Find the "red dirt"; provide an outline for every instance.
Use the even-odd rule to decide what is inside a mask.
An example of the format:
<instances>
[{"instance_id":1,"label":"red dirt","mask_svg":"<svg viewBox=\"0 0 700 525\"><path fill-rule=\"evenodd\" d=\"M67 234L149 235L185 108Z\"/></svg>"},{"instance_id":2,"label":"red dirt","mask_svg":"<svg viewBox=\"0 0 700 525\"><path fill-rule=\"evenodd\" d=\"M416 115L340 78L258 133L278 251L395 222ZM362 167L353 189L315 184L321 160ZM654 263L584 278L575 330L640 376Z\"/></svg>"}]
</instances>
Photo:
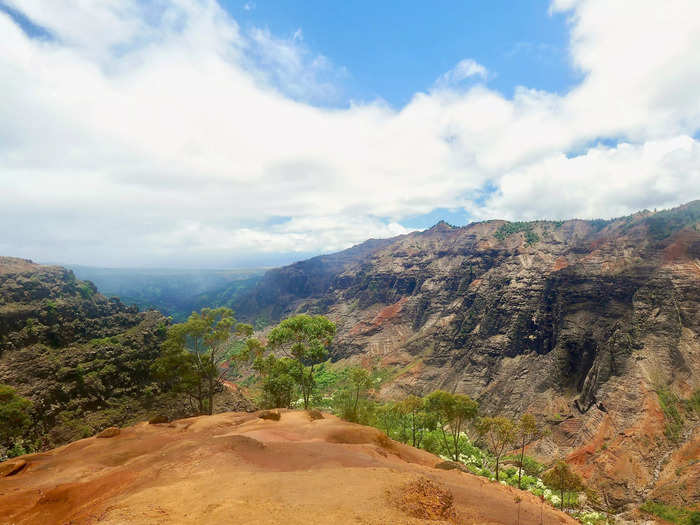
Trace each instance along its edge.
<instances>
[{"instance_id":1,"label":"red dirt","mask_svg":"<svg viewBox=\"0 0 700 525\"><path fill-rule=\"evenodd\" d=\"M102 439L88 438L42 454L23 456L28 464L18 473L0 480L0 523L25 524L155 524L226 523L249 524L401 524L440 523L481 524L513 524L520 504L520 524L539 524L542 505L535 496L458 471L445 471L433 468L441 459L425 452L391 441L376 429L348 423L326 414L323 419L311 420L306 412L283 411L280 421L262 420L256 414L226 413L155 425L143 423L122 430L116 437ZM576 523L569 517L545 505L545 523ZM397 503L397 496L402 494L425 511L424 517L416 517L409 505Z\"/></svg>"}]
</instances>

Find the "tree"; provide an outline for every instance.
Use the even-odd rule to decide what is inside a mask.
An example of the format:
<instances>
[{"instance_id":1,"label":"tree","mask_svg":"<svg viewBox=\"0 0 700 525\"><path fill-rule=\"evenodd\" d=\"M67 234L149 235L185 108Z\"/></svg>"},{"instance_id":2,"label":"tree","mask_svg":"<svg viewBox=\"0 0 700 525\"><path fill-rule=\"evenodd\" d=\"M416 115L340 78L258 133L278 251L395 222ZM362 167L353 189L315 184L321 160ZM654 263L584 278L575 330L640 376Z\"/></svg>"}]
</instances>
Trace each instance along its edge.
<instances>
[{"instance_id":1,"label":"tree","mask_svg":"<svg viewBox=\"0 0 700 525\"><path fill-rule=\"evenodd\" d=\"M478 403L466 395L458 394L454 395L445 391L437 390L426 396L425 405L427 412L434 414L437 419L445 447L448 453L455 461L459 461L460 449L460 437L462 432L466 430L467 424L476 418L478 411ZM446 429L450 432L450 440L448 440Z\"/></svg>"},{"instance_id":2,"label":"tree","mask_svg":"<svg viewBox=\"0 0 700 525\"><path fill-rule=\"evenodd\" d=\"M14 388L8 385L0 384L0 444L5 444L9 445L11 440L21 436L29 428L32 423L32 419L30 415L32 404L29 400L17 394Z\"/></svg>"},{"instance_id":3,"label":"tree","mask_svg":"<svg viewBox=\"0 0 700 525\"><path fill-rule=\"evenodd\" d=\"M399 411L407 418L411 433L411 444L415 447L420 447L423 435L423 431L427 428L434 428L435 424L424 410L425 406L424 400L414 395L409 395L400 402L398 406Z\"/></svg>"},{"instance_id":4,"label":"tree","mask_svg":"<svg viewBox=\"0 0 700 525\"><path fill-rule=\"evenodd\" d=\"M203 308L200 313L193 312L186 322L170 326L161 356L154 364L152 369L157 378L169 385L173 390L185 392L196 400L199 413L213 414L213 399L216 389L223 381L234 361L241 356L234 353L236 343L243 342L247 346L251 345L250 337L253 331L251 325L236 322L232 309L222 307L214 309Z\"/></svg>"},{"instance_id":5,"label":"tree","mask_svg":"<svg viewBox=\"0 0 700 525\"><path fill-rule=\"evenodd\" d=\"M378 427L384 431L388 437L392 438L392 429L395 428L398 422L400 415L397 402L388 402L377 407L375 416L376 418Z\"/></svg>"},{"instance_id":6,"label":"tree","mask_svg":"<svg viewBox=\"0 0 700 525\"><path fill-rule=\"evenodd\" d=\"M274 356L270 355L266 357L260 357L255 360L253 367L262 377L263 405L268 408L286 408L290 406L292 401L295 386L295 382L290 371L297 364L289 358L277 358Z\"/></svg>"},{"instance_id":7,"label":"tree","mask_svg":"<svg viewBox=\"0 0 700 525\"><path fill-rule=\"evenodd\" d=\"M580 491L584 487L580 477L573 472L564 460L558 460L553 467L542 475L542 480L549 486L556 490L560 490L561 504L561 509L564 510L564 498L565 492Z\"/></svg>"},{"instance_id":8,"label":"tree","mask_svg":"<svg viewBox=\"0 0 700 525\"><path fill-rule=\"evenodd\" d=\"M342 374L342 381L336 386L336 390L333 396L333 403L343 419L355 422L360 422L360 408L364 409L368 408L365 402L367 398L367 392L372 384L370 373L362 367L351 367L344 370Z\"/></svg>"},{"instance_id":9,"label":"tree","mask_svg":"<svg viewBox=\"0 0 700 525\"><path fill-rule=\"evenodd\" d=\"M534 416L528 413L524 413L521 417L516 426L514 443L520 450L518 466L518 487L520 490L525 449L527 445L539 439L544 436L544 430L538 425Z\"/></svg>"},{"instance_id":10,"label":"tree","mask_svg":"<svg viewBox=\"0 0 700 525\"><path fill-rule=\"evenodd\" d=\"M300 387L305 409L309 409L309 401L314 388L313 367L328 358L328 347L332 341L336 329L335 324L323 316L311 316L302 314L284 320L271 330L268 336L267 348L274 353L278 353L296 362L290 370L290 375Z\"/></svg>"},{"instance_id":11,"label":"tree","mask_svg":"<svg viewBox=\"0 0 700 525\"><path fill-rule=\"evenodd\" d=\"M503 417L484 417L478 424L477 429L496 459L495 470L496 481L499 479L499 473L500 459L508 449L508 447L513 441L515 437L515 424L510 420Z\"/></svg>"}]
</instances>

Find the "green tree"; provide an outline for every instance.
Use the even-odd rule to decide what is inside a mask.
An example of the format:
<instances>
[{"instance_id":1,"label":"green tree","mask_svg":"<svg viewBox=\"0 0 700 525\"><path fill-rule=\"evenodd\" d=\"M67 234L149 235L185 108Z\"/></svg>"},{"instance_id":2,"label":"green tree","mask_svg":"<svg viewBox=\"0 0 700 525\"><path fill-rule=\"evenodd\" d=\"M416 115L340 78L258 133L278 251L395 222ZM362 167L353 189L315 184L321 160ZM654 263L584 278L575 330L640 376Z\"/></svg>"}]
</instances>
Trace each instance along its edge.
<instances>
[{"instance_id":1,"label":"green tree","mask_svg":"<svg viewBox=\"0 0 700 525\"><path fill-rule=\"evenodd\" d=\"M514 444L520 449L518 465L518 488L521 489L521 481L523 466L525 451L526 446L544 436L544 430L538 424L533 414L525 413L521 417L516 426Z\"/></svg>"},{"instance_id":2,"label":"green tree","mask_svg":"<svg viewBox=\"0 0 700 525\"><path fill-rule=\"evenodd\" d=\"M564 460L558 460L553 467L542 475L543 482L555 490L559 490L561 499L561 509L564 510L565 500L565 492L571 492L583 490L583 484L580 477L573 472Z\"/></svg>"},{"instance_id":3,"label":"green tree","mask_svg":"<svg viewBox=\"0 0 700 525\"><path fill-rule=\"evenodd\" d=\"M272 352L293 360L296 364L290 370L290 375L300 387L305 409L309 409L309 403L315 384L313 373L314 366L328 359L328 347L332 341L336 329L335 324L323 316L311 316L302 314L284 320L271 330L268 336L267 348Z\"/></svg>"},{"instance_id":4,"label":"green tree","mask_svg":"<svg viewBox=\"0 0 700 525\"><path fill-rule=\"evenodd\" d=\"M466 395L449 393L439 390L428 395L425 400L425 409L436 417L438 426L441 431L445 447L448 453L455 461L459 461L460 450L460 437L462 432L467 430L467 425L476 418L478 411L478 403ZM446 428L451 438L448 439Z\"/></svg>"},{"instance_id":5,"label":"green tree","mask_svg":"<svg viewBox=\"0 0 700 525\"><path fill-rule=\"evenodd\" d=\"M32 419L30 415L32 404L29 400L17 394L14 388L0 383L0 444L5 444L9 445L11 441L23 435L32 424Z\"/></svg>"},{"instance_id":6,"label":"green tree","mask_svg":"<svg viewBox=\"0 0 700 525\"><path fill-rule=\"evenodd\" d=\"M375 412L376 426L385 432L388 437L392 438L392 430L398 426L400 417L401 417L398 403L394 402L388 402L382 404L377 407Z\"/></svg>"},{"instance_id":7,"label":"green tree","mask_svg":"<svg viewBox=\"0 0 700 525\"><path fill-rule=\"evenodd\" d=\"M500 460L514 440L516 433L515 424L510 420L503 417L485 417L480 420L477 426L477 430L480 435L485 441L488 447L495 457L496 461L495 468L496 481L499 479L499 472Z\"/></svg>"},{"instance_id":8,"label":"green tree","mask_svg":"<svg viewBox=\"0 0 700 525\"><path fill-rule=\"evenodd\" d=\"M288 358L277 358L272 355L265 357L258 357L255 361L253 367L261 376L262 380L262 390L263 394L262 403L265 408L287 408L291 405L296 384L291 372L292 368L296 366L296 362Z\"/></svg>"},{"instance_id":9,"label":"green tree","mask_svg":"<svg viewBox=\"0 0 700 525\"><path fill-rule=\"evenodd\" d=\"M197 401L197 408L200 414L205 413L212 414L214 407L213 397L216 390L240 356L234 352L237 342L244 341L250 347L249 339L253 331L251 325L236 322L231 309L222 307L216 309L204 308L199 313L193 312L186 322L170 326L161 356L152 367L155 376L170 386L173 390L185 392Z\"/></svg>"},{"instance_id":10,"label":"green tree","mask_svg":"<svg viewBox=\"0 0 700 525\"><path fill-rule=\"evenodd\" d=\"M408 395L399 403L398 408L401 413L407 418L411 436L411 444L415 447L420 447L425 429L434 429L436 423L435 418L430 416L425 410L425 405L424 400L414 395Z\"/></svg>"},{"instance_id":11,"label":"green tree","mask_svg":"<svg viewBox=\"0 0 700 525\"><path fill-rule=\"evenodd\" d=\"M356 421L357 417L358 404L361 397L365 395L372 383L369 372L363 368L359 367L353 367L348 372L348 378L352 391L352 400L353 404L352 411Z\"/></svg>"}]
</instances>

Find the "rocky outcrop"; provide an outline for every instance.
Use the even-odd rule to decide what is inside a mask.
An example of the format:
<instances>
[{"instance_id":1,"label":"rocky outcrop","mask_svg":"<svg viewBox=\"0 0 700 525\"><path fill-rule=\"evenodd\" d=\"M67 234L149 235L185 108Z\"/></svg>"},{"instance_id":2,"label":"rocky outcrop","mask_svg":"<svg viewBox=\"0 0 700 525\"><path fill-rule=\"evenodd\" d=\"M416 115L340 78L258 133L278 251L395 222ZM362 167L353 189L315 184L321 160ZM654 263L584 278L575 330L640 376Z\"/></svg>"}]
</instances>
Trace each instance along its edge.
<instances>
[{"instance_id":1,"label":"rocky outcrop","mask_svg":"<svg viewBox=\"0 0 700 525\"><path fill-rule=\"evenodd\" d=\"M653 473L698 425L698 414L685 402L700 386L700 200L678 208L656 213L646 211L614 220L513 223L495 220L456 228L441 222L432 229L300 263L268 273L250 296L235 306L239 315L252 319L261 314L274 320L293 312L324 313L338 323L338 334L332 350L332 358L394 368L393 380L383 392L386 397L426 393L437 388L467 393L479 400L483 412L515 416L529 410L550 422L553 434L541 447L550 455L566 456L614 507L645 498L656 484ZM669 413L659 405L659 390L671 392L678 402L681 431L667 432ZM699 497L697 486L689 497Z\"/></svg>"}]
</instances>

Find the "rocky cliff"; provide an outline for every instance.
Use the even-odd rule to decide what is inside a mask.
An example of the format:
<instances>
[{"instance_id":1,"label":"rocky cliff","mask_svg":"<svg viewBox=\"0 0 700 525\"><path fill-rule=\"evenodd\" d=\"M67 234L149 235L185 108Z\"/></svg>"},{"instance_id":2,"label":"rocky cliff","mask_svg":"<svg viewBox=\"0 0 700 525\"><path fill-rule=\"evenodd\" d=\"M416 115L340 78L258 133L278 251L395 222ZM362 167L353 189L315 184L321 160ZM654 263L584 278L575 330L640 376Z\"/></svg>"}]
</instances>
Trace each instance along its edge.
<instances>
[{"instance_id":1,"label":"rocky cliff","mask_svg":"<svg viewBox=\"0 0 700 525\"><path fill-rule=\"evenodd\" d=\"M612 220L511 223L504 221L489 221L456 228L442 222L428 230L383 241L371 241L336 255L320 257L269 272L252 292L235 306L240 317L277 319L292 312L326 313L339 327L332 358L393 367L395 377L383 394L395 398L407 393L424 394L437 388L467 393L478 399L484 412L515 416L527 410L548 421L553 433L534 450L547 457L566 456L612 507L654 496L688 506L700 498L700 465L698 461L698 392L700 376L700 200L672 210L640 213Z\"/></svg>"}]
</instances>

